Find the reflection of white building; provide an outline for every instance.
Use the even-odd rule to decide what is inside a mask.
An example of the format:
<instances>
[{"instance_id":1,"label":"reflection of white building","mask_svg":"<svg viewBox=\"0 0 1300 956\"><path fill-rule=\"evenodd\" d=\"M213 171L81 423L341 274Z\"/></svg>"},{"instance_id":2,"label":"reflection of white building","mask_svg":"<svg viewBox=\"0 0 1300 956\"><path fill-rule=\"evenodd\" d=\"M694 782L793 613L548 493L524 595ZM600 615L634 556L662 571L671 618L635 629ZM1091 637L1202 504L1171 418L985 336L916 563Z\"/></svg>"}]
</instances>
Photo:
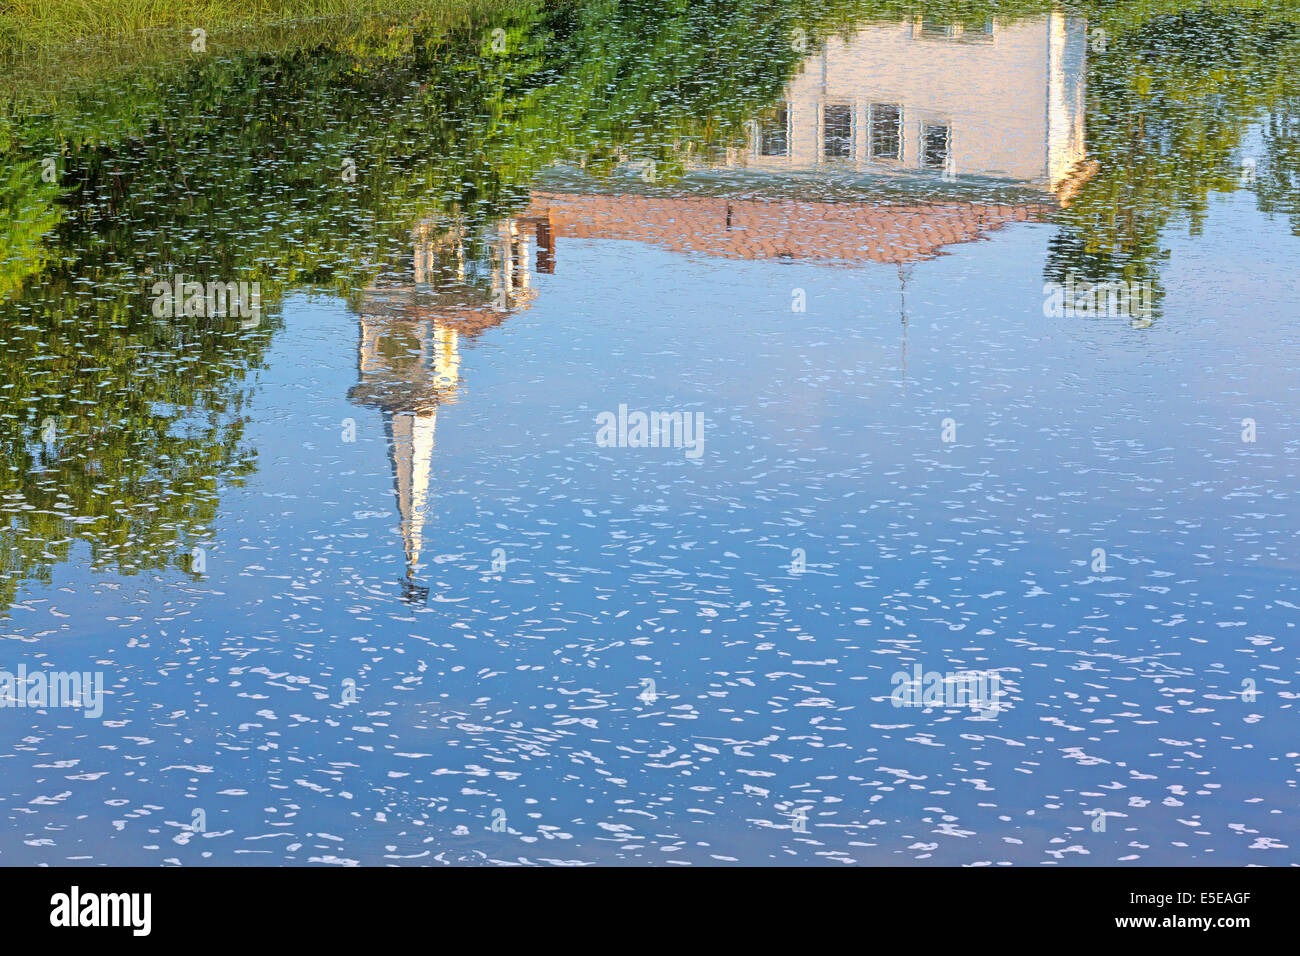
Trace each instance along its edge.
<instances>
[{"instance_id":1,"label":"reflection of white building","mask_svg":"<svg viewBox=\"0 0 1300 956\"><path fill-rule=\"evenodd\" d=\"M407 600L423 600L428 590L420 585L430 498L437 407L454 400L460 381L460 347L463 339L471 338L503 321L511 313L528 307L532 300L530 255L536 245L537 269L548 272L553 267L549 224L541 220L506 219L480 234L466 235L457 223L441 230L425 222L414 227L412 281L391 282L366 288L358 305L360 324L357 384L348 392L350 401L382 409L405 553Z\"/></svg>"},{"instance_id":2,"label":"reflection of white building","mask_svg":"<svg viewBox=\"0 0 1300 956\"><path fill-rule=\"evenodd\" d=\"M967 22L913 18L889 24L866 25L828 39L821 51L804 59L779 101L750 121L746 146L727 147L716 159L687 160L687 175L671 187L647 189L627 178L616 193L595 179L575 186L573 171L534 192L525 215L545 219L551 239L619 239L655 243L677 251L747 259L785 259L906 264L941 255L944 247L977 239L1014 222L1041 221L1069 202L1097 167L1085 157L1086 21L1058 12L1019 19L985 18ZM738 175L713 176L719 161Z\"/></svg>"},{"instance_id":3,"label":"reflection of white building","mask_svg":"<svg viewBox=\"0 0 1300 956\"><path fill-rule=\"evenodd\" d=\"M777 171L845 168L865 172L930 172L952 176L988 176L1036 184L1055 192L1062 188L1084 158L1086 21L1059 12L1007 22L999 18L966 23L937 22L918 18L893 24L861 27L850 38L830 37L823 51L806 59L780 102L752 123L748 149L730 157L728 162Z\"/></svg>"}]
</instances>

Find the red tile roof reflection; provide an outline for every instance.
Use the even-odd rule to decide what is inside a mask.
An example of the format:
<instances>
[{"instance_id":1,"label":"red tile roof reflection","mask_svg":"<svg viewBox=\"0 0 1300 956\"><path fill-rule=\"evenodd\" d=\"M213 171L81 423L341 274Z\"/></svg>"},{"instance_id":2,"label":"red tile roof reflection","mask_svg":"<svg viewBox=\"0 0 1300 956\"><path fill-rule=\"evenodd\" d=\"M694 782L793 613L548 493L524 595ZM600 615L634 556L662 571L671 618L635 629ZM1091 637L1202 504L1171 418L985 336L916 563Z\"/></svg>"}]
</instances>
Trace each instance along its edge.
<instances>
[{"instance_id":1,"label":"red tile roof reflection","mask_svg":"<svg viewBox=\"0 0 1300 956\"><path fill-rule=\"evenodd\" d=\"M1049 204L1008 205L952 202L895 204L752 199L744 200L709 197L535 193L521 218L548 218L556 237L625 239L654 243L673 250L742 259L790 258L901 263L934 257L943 246L973 240L1010 222L1039 221L1055 208Z\"/></svg>"}]
</instances>

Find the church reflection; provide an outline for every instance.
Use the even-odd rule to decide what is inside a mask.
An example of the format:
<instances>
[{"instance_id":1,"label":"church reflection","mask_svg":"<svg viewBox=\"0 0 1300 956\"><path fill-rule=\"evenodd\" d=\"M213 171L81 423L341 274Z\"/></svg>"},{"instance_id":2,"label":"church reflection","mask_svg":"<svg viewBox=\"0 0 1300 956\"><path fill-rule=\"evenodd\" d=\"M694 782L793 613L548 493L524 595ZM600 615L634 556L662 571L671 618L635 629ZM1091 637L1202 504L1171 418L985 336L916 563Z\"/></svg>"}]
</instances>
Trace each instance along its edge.
<instances>
[{"instance_id":1,"label":"church reflection","mask_svg":"<svg viewBox=\"0 0 1300 956\"><path fill-rule=\"evenodd\" d=\"M938 21L920 17L859 27L850 34L828 38L823 49L805 59L778 102L751 121L746 150L729 151L722 164L773 173L818 172L826 174L864 173L883 176L981 177L1030 185L1065 203L1089 170L1085 160L1085 96L1087 31L1085 19L1058 11L1045 15L1015 19L982 17L969 21Z\"/></svg>"},{"instance_id":2,"label":"church reflection","mask_svg":"<svg viewBox=\"0 0 1300 956\"><path fill-rule=\"evenodd\" d=\"M547 217L557 238L622 239L657 244L676 251L732 258L888 263L898 268L940 255L944 247L977 240L1011 223L1043 221L1068 204L1097 169L1087 158L1085 138L1086 20L1059 11L1034 17L941 22L918 17L868 25L828 38L823 47L804 59L777 101L749 121L745 143L702 156L686 154L684 176L666 188L624 175L617 188L573 172L540 180L527 214Z\"/></svg>"},{"instance_id":3,"label":"church reflection","mask_svg":"<svg viewBox=\"0 0 1300 956\"><path fill-rule=\"evenodd\" d=\"M1041 221L1066 204L1094 170L1085 151L1086 22L1056 11L1041 17L941 22L918 18L868 25L832 39L802 63L776 103L749 122L745 145L686 162L686 175L666 189L627 176L613 189L609 180L541 176L523 213L482 228L468 229L460 218L416 224L403 275L365 289L359 301L358 381L349 399L382 411L405 558L404 596L415 603L428 598L424 578L438 408L458 400L462 346L534 302L534 276L556 271L558 240L608 239L650 243L680 252L736 259L793 259L843 264L879 263L897 271L902 342L901 372L906 377L907 283L913 265L1014 223ZM734 177L719 190L718 172Z\"/></svg>"},{"instance_id":4,"label":"church reflection","mask_svg":"<svg viewBox=\"0 0 1300 956\"><path fill-rule=\"evenodd\" d=\"M554 269L550 226L545 217L505 219L482 230L466 231L461 221L418 223L412 231L412 255L408 263L410 274L365 288L359 300L358 381L347 396L353 403L379 409L383 418L404 553L403 598L411 603L423 603L429 595L424 579L438 408L456 401L461 384L461 346L531 304L536 293L532 287L533 272Z\"/></svg>"}]
</instances>

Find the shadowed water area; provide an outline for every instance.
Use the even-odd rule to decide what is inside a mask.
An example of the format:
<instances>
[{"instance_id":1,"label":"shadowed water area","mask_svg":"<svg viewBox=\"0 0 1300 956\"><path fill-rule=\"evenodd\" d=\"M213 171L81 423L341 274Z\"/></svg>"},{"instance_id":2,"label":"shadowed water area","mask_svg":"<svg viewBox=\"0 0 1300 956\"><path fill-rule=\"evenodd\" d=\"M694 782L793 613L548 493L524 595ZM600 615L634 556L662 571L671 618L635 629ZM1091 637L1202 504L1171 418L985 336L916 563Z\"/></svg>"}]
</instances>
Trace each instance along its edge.
<instances>
[{"instance_id":1,"label":"shadowed water area","mask_svg":"<svg viewBox=\"0 0 1300 956\"><path fill-rule=\"evenodd\" d=\"M57 706L0 673L0 864L666 864L1293 865L1299 862L1297 284L1300 262L1300 12L1291 5L1149 2L1087 5L600 1L514 6L492 21L454 26L313 23L233 36L154 35L99 62L74 52L10 58L0 114L0 672L102 674L97 706ZM944 690L975 673L996 695L976 706ZM638 439L640 413L668 422L653 446Z\"/></svg>"}]
</instances>

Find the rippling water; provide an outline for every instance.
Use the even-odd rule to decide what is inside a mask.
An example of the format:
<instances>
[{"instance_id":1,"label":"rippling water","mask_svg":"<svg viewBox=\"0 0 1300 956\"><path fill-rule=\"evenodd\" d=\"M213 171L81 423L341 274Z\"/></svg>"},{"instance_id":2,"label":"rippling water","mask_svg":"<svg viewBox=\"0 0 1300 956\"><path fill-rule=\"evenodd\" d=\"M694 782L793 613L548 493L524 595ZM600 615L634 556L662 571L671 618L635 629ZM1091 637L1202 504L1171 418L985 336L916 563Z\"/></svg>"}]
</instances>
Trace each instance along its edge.
<instances>
[{"instance_id":1,"label":"rippling water","mask_svg":"<svg viewBox=\"0 0 1300 956\"><path fill-rule=\"evenodd\" d=\"M0 714L0 864L1295 864L1298 753L1296 284L1300 225L1300 14L1150 2L1114 9L970 6L958 20L906 17L887 5L724 2L690 6L591 3L537 8L441 36L390 26L322 28L221 45L202 55L137 57L57 86L16 66L2 124L8 233L0 238L0 524L1 670L103 674L102 715L21 701L12 680ZM897 706L898 673L994 678L996 706ZM678 413L671 447L634 447L635 412ZM258 295L216 312L184 282L256 283ZM1123 297L1086 309L1089 283L1118 283Z\"/></svg>"}]
</instances>

